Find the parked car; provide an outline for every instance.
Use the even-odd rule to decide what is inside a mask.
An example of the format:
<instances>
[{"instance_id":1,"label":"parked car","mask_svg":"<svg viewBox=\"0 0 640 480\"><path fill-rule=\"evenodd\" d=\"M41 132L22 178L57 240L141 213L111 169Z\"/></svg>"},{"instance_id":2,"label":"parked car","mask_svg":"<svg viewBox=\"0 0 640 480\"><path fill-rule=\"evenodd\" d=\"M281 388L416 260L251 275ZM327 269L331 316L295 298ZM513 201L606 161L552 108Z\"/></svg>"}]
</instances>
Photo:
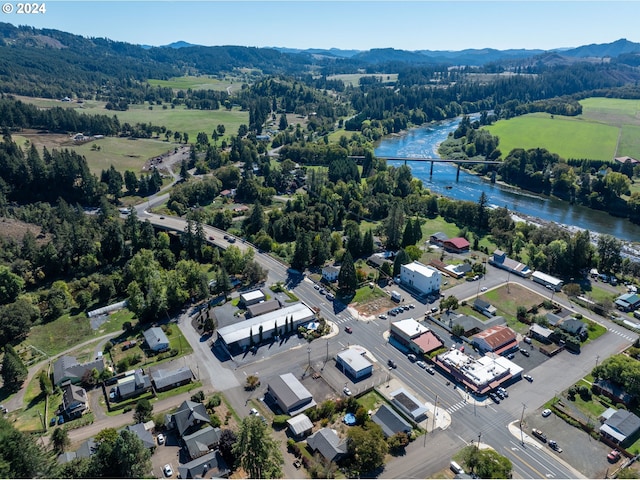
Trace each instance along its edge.
<instances>
[{"instance_id":1,"label":"parked car","mask_svg":"<svg viewBox=\"0 0 640 480\"><path fill-rule=\"evenodd\" d=\"M420 360L416 362L416 365L420 367L421 368L426 369L427 366L425 362L421 360Z\"/></svg>"},{"instance_id":2,"label":"parked car","mask_svg":"<svg viewBox=\"0 0 640 480\"><path fill-rule=\"evenodd\" d=\"M547 438L545 434L540 430L535 428L532 429L532 434L540 440L545 443L547 442Z\"/></svg>"},{"instance_id":3,"label":"parked car","mask_svg":"<svg viewBox=\"0 0 640 480\"><path fill-rule=\"evenodd\" d=\"M530 355L529 351L523 348L521 348L520 351L524 356L529 357Z\"/></svg>"},{"instance_id":4,"label":"parked car","mask_svg":"<svg viewBox=\"0 0 640 480\"><path fill-rule=\"evenodd\" d=\"M502 394L505 398L509 396L508 392L505 388L501 387L498 387L498 392L502 393Z\"/></svg>"},{"instance_id":5,"label":"parked car","mask_svg":"<svg viewBox=\"0 0 640 480\"><path fill-rule=\"evenodd\" d=\"M434 373L436 373L434 368L432 367L427 367L426 370L429 374L434 375L436 374Z\"/></svg>"},{"instance_id":6,"label":"parked car","mask_svg":"<svg viewBox=\"0 0 640 480\"><path fill-rule=\"evenodd\" d=\"M172 468L170 464L166 464L163 468L163 472L166 477L171 477L173 476L173 472Z\"/></svg>"},{"instance_id":7,"label":"parked car","mask_svg":"<svg viewBox=\"0 0 640 480\"><path fill-rule=\"evenodd\" d=\"M163 434L161 433L157 435L157 441L158 445L163 445L165 442L165 438Z\"/></svg>"},{"instance_id":8,"label":"parked car","mask_svg":"<svg viewBox=\"0 0 640 480\"><path fill-rule=\"evenodd\" d=\"M523 378L530 382L533 382L533 377L527 374L525 374L524 373Z\"/></svg>"},{"instance_id":9,"label":"parked car","mask_svg":"<svg viewBox=\"0 0 640 480\"><path fill-rule=\"evenodd\" d=\"M497 395L500 399L504 399L505 397L503 393L501 391L497 390L496 389L495 395Z\"/></svg>"},{"instance_id":10,"label":"parked car","mask_svg":"<svg viewBox=\"0 0 640 480\"><path fill-rule=\"evenodd\" d=\"M417 359L416 355L412 353L408 354L408 359L413 362L415 362Z\"/></svg>"},{"instance_id":11,"label":"parked car","mask_svg":"<svg viewBox=\"0 0 640 480\"><path fill-rule=\"evenodd\" d=\"M343 392L346 396L350 396L352 392L350 390L348 387L344 387Z\"/></svg>"},{"instance_id":12,"label":"parked car","mask_svg":"<svg viewBox=\"0 0 640 480\"><path fill-rule=\"evenodd\" d=\"M438 312L439 308L437 307L432 307L430 311L432 312L430 313L434 313Z\"/></svg>"},{"instance_id":13,"label":"parked car","mask_svg":"<svg viewBox=\"0 0 640 480\"><path fill-rule=\"evenodd\" d=\"M255 416L259 416L259 412L255 408L251 408L250 411L250 415Z\"/></svg>"},{"instance_id":14,"label":"parked car","mask_svg":"<svg viewBox=\"0 0 640 480\"><path fill-rule=\"evenodd\" d=\"M549 440L548 443L549 446L554 450L560 453L563 451L562 448L559 447L556 441L552 440Z\"/></svg>"},{"instance_id":15,"label":"parked car","mask_svg":"<svg viewBox=\"0 0 640 480\"><path fill-rule=\"evenodd\" d=\"M61 415L59 415L57 421L58 425L61 425L65 423L64 417Z\"/></svg>"},{"instance_id":16,"label":"parked car","mask_svg":"<svg viewBox=\"0 0 640 480\"><path fill-rule=\"evenodd\" d=\"M387 315L383 314L379 315L379 318L383 320L387 319L388 318Z\"/></svg>"},{"instance_id":17,"label":"parked car","mask_svg":"<svg viewBox=\"0 0 640 480\"><path fill-rule=\"evenodd\" d=\"M395 309L391 310L387 313L392 316L396 316L397 314L395 310Z\"/></svg>"},{"instance_id":18,"label":"parked car","mask_svg":"<svg viewBox=\"0 0 640 480\"><path fill-rule=\"evenodd\" d=\"M479 290L482 292L483 292L487 291L487 287L483 287Z\"/></svg>"},{"instance_id":19,"label":"parked car","mask_svg":"<svg viewBox=\"0 0 640 480\"><path fill-rule=\"evenodd\" d=\"M532 341L530 337L524 337L523 340L525 343L530 344L532 343Z\"/></svg>"},{"instance_id":20,"label":"parked car","mask_svg":"<svg viewBox=\"0 0 640 480\"><path fill-rule=\"evenodd\" d=\"M320 289L319 285L315 284L314 285L314 289L318 290Z\"/></svg>"},{"instance_id":21,"label":"parked car","mask_svg":"<svg viewBox=\"0 0 640 480\"><path fill-rule=\"evenodd\" d=\"M544 418L545 418L551 415L552 411L549 409L544 409L541 414Z\"/></svg>"},{"instance_id":22,"label":"parked car","mask_svg":"<svg viewBox=\"0 0 640 480\"><path fill-rule=\"evenodd\" d=\"M51 418L49 425L50 427L55 426L57 421L57 417L52 417L54 418Z\"/></svg>"},{"instance_id":23,"label":"parked car","mask_svg":"<svg viewBox=\"0 0 640 480\"><path fill-rule=\"evenodd\" d=\"M516 355L512 352L508 354L507 357L507 358L511 360L512 358L513 360L515 356Z\"/></svg>"},{"instance_id":24,"label":"parked car","mask_svg":"<svg viewBox=\"0 0 640 480\"><path fill-rule=\"evenodd\" d=\"M335 295L331 293L328 293L326 296L327 299L329 300L333 300L335 299Z\"/></svg>"},{"instance_id":25,"label":"parked car","mask_svg":"<svg viewBox=\"0 0 640 480\"><path fill-rule=\"evenodd\" d=\"M397 368L397 364L391 359L388 360L388 366L391 368L395 368L393 369Z\"/></svg>"},{"instance_id":26,"label":"parked car","mask_svg":"<svg viewBox=\"0 0 640 480\"><path fill-rule=\"evenodd\" d=\"M617 449L613 449L607 456L607 458L610 462L614 463L618 461L621 457L621 453Z\"/></svg>"},{"instance_id":27,"label":"parked car","mask_svg":"<svg viewBox=\"0 0 640 480\"><path fill-rule=\"evenodd\" d=\"M500 403L500 399L497 395L496 393L490 391L489 396L494 402L494 403L498 404Z\"/></svg>"}]
</instances>

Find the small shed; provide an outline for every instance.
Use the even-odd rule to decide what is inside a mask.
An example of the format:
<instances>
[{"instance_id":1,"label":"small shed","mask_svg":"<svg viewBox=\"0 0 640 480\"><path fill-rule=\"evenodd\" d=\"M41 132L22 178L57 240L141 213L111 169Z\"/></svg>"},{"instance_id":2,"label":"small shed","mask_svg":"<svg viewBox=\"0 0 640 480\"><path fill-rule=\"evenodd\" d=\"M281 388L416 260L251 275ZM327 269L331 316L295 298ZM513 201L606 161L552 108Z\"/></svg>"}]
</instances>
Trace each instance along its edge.
<instances>
[{"instance_id":1,"label":"small shed","mask_svg":"<svg viewBox=\"0 0 640 480\"><path fill-rule=\"evenodd\" d=\"M309 417L304 414L300 414L288 420L287 421L288 427L294 437L299 439L303 438L307 436L311 433L313 428L313 424L309 418Z\"/></svg>"}]
</instances>

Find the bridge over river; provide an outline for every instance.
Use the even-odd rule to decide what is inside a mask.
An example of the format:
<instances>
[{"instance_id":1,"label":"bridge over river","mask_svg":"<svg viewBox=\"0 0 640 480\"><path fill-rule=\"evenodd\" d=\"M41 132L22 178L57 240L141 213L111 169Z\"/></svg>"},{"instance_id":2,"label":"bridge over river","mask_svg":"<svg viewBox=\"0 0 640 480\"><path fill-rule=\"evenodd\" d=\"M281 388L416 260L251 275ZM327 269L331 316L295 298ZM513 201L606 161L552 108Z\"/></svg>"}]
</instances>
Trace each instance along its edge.
<instances>
[{"instance_id":1,"label":"bridge over river","mask_svg":"<svg viewBox=\"0 0 640 480\"><path fill-rule=\"evenodd\" d=\"M388 161L403 161L406 166L408 162L431 162L430 173L431 177L433 174L433 163L452 163L457 165L456 181L459 180L460 169L462 164L490 164L494 165L503 163L501 161L481 160L457 159L432 158L428 157L386 157L376 156L376 158ZM365 158L364 156L350 156L347 158L352 158L357 160L361 160Z\"/></svg>"}]
</instances>

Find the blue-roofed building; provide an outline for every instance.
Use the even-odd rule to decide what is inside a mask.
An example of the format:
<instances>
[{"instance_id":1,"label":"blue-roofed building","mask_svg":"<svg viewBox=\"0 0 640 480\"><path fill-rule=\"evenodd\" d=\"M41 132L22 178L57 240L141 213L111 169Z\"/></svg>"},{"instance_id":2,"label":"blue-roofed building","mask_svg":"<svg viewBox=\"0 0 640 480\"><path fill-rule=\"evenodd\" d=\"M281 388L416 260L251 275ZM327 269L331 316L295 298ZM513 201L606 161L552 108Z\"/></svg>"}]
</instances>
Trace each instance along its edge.
<instances>
[{"instance_id":1,"label":"blue-roofed building","mask_svg":"<svg viewBox=\"0 0 640 480\"><path fill-rule=\"evenodd\" d=\"M618 309L625 312L629 312L640 308L640 296L636 293L627 293L620 296L615 300L615 304Z\"/></svg>"}]
</instances>

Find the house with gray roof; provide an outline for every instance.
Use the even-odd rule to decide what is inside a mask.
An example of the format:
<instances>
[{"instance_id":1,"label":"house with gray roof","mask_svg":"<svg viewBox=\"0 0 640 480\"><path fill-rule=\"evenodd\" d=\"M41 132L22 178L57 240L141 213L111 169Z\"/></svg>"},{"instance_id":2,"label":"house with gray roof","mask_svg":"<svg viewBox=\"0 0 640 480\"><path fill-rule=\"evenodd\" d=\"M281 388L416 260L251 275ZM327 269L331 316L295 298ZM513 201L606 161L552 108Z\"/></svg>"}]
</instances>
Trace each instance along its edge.
<instances>
[{"instance_id":1,"label":"house with gray roof","mask_svg":"<svg viewBox=\"0 0 640 480\"><path fill-rule=\"evenodd\" d=\"M571 317L563 320L559 327L560 329L564 331L570 335L578 337L581 341L585 341L588 336L588 328L585 322L575 318Z\"/></svg>"},{"instance_id":2,"label":"house with gray roof","mask_svg":"<svg viewBox=\"0 0 640 480\"><path fill-rule=\"evenodd\" d=\"M166 415L165 419L167 427L171 429L176 429L179 436L182 437L191 432L198 430L202 425L211 423L211 419L206 410L206 407L201 403L185 400L178 408L176 412Z\"/></svg>"},{"instance_id":3,"label":"house with gray roof","mask_svg":"<svg viewBox=\"0 0 640 480\"><path fill-rule=\"evenodd\" d=\"M142 441L145 448L155 448L156 444L155 440L152 434L146 427L144 423L138 423L136 424L127 426L123 429L129 431L133 433Z\"/></svg>"},{"instance_id":4,"label":"house with gray roof","mask_svg":"<svg viewBox=\"0 0 640 480\"><path fill-rule=\"evenodd\" d=\"M57 462L61 464L69 462L75 459L88 458L95 453L95 451L97 448L97 444L94 439L95 438L91 438L81 444L77 451L64 452L57 457Z\"/></svg>"},{"instance_id":5,"label":"house with gray roof","mask_svg":"<svg viewBox=\"0 0 640 480\"><path fill-rule=\"evenodd\" d=\"M158 352L166 350L169 348L169 341L166 335L163 330L159 327L152 327L144 332L143 335L147 344L152 351Z\"/></svg>"},{"instance_id":6,"label":"house with gray roof","mask_svg":"<svg viewBox=\"0 0 640 480\"><path fill-rule=\"evenodd\" d=\"M229 475L230 471L218 449L209 453L184 464L179 464L178 468L179 478L186 479L191 479L202 478L206 479L213 478L225 478Z\"/></svg>"},{"instance_id":7,"label":"house with gray roof","mask_svg":"<svg viewBox=\"0 0 640 480\"><path fill-rule=\"evenodd\" d=\"M75 357L64 355L54 362L53 377L54 385L61 385L64 381L69 380L73 383L79 383L87 372L91 372L95 368L98 372L102 372L104 369L104 363L102 357L90 362L80 364Z\"/></svg>"},{"instance_id":8,"label":"house with gray roof","mask_svg":"<svg viewBox=\"0 0 640 480\"><path fill-rule=\"evenodd\" d=\"M373 422L379 425L382 429L385 436L388 437L392 436L400 432L410 433L413 427L395 411L387 405L383 404L379 408L373 415L371 418Z\"/></svg>"},{"instance_id":9,"label":"house with gray roof","mask_svg":"<svg viewBox=\"0 0 640 480\"><path fill-rule=\"evenodd\" d=\"M149 375L143 373L142 369L138 369L132 374L117 381L117 390L120 401L140 395L152 389L151 380Z\"/></svg>"},{"instance_id":10,"label":"house with gray roof","mask_svg":"<svg viewBox=\"0 0 640 480\"><path fill-rule=\"evenodd\" d=\"M72 384L70 380L67 380L62 386L63 391L62 402L59 411L66 419L79 417L89 410L89 403L87 394L84 388Z\"/></svg>"},{"instance_id":11,"label":"house with gray roof","mask_svg":"<svg viewBox=\"0 0 640 480\"><path fill-rule=\"evenodd\" d=\"M630 411L620 409L605 419L603 423L600 427L600 432L610 439L619 444L623 444L628 439L634 436L640 429L640 418Z\"/></svg>"},{"instance_id":12,"label":"house with gray roof","mask_svg":"<svg viewBox=\"0 0 640 480\"><path fill-rule=\"evenodd\" d=\"M190 367L185 366L175 369L157 369L151 372L151 379L155 387L156 391L165 391L191 382L193 378L193 373Z\"/></svg>"},{"instance_id":13,"label":"house with gray roof","mask_svg":"<svg viewBox=\"0 0 640 480\"><path fill-rule=\"evenodd\" d=\"M268 392L285 414L294 415L303 412L303 411L316 405L316 403L311 394L297 378L291 372L274 378L269 383L268 388Z\"/></svg>"},{"instance_id":14,"label":"house with gray roof","mask_svg":"<svg viewBox=\"0 0 640 480\"><path fill-rule=\"evenodd\" d=\"M347 443L346 439L340 439L340 438L335 431L329 428L324 428L307 437L307 444L309 449L313 452L319 452L325 459L332 461L337 461L347 453Z\"/></svg>"},{"instance_id":15,"label":"house with gray roof","mask_svg":"<svg viewBox=\"0 0 640 480\"><path fill-rule=\"evenodd\" d=\"M197 458L209 453L217 447L219 443L221 434L221 429L217 427L213 427L209 425L189 435L183 436L182 440L190 458L193 459Z\"/></svg>"}]
</instances>

